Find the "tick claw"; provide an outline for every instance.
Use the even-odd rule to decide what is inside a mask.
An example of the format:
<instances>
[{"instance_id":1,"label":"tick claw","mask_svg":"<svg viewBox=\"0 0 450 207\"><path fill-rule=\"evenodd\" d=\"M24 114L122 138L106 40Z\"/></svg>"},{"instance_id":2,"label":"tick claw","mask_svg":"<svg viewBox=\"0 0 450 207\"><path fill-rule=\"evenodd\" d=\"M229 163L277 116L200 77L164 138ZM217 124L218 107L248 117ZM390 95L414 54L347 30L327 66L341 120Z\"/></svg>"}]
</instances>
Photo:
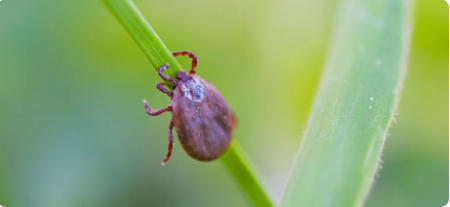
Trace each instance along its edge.
<instances>
[{"instance_id":1,"label":"tick claw","mask_svg":"<svg viewBox=\"0 0 450 207\"><path fill-rule=\"evenodd\" d=\"M143 103L145 108L147 109L147 108L151 110L151 108L148 104L148 103L144 98Z\"/></svg>"}]
</instances>

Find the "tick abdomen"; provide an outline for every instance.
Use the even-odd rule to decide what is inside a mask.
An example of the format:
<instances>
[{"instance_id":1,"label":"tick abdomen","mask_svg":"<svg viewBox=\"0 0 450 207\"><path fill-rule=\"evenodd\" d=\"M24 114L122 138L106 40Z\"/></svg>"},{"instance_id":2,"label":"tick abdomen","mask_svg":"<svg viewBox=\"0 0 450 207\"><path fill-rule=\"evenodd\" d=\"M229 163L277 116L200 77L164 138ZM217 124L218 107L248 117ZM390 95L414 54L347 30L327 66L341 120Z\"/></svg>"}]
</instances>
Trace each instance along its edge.
<instances>
[{"instance_id":1,"label":"tick abdomen","mask_svg":"<svg viewBox=\"0 0 450 207\"><path fill-rule=\"evenodd\" d=\"M232 137L233 127L232 116L234 116L228 107L225 101L218 90L210 84L197 76L184 82L180 82L173 94L172 105L173 120L177 134L182 146L186 152L188 154L195 159L202 161L210 161L219 157L225 152L228 147Z\"/></svg>"}]
</instances>

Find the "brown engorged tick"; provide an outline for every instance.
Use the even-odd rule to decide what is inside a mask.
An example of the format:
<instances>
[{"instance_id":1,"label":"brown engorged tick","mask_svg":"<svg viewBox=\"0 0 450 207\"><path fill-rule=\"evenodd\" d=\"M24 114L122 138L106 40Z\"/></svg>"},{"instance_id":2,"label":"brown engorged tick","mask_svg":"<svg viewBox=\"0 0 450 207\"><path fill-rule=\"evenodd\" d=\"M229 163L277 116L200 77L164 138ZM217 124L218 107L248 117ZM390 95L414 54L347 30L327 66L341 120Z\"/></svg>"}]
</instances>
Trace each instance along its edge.
<instances>
[{"instance_id":1,"label":"brown engorged tick","mask_svg":"<svg viewBox=\"0 0 450 207\"><path fill-rule=\"evenodd\" d=\"M236 119L234 114L230 109L219 91L212 85L195 74L198 61L197 57L192 53L188 51L172 52L173 57L187 55L192 59L192 63L190 72L181 71L176 74L176 79L164 75L163 71L169 68L168 64L164 65L158 69L159 76L164 80L172 83L173 88L172 92L166 89L163 82L158 82L155 87L160 91L168 95L171 99L171 104L164 108L157 110L152 110L145 99L143 102L147 113L152 116L157 116L167 111L172 112L172 118L169 124L169 142L167 155L162 162L163 165L170 159L173 146L173 139L172 130L174 126L182 146L186 153L196 160L203 161L210 161L218 158L225 152L229 145L236 125Z\"/></svg>"}]
</instances>

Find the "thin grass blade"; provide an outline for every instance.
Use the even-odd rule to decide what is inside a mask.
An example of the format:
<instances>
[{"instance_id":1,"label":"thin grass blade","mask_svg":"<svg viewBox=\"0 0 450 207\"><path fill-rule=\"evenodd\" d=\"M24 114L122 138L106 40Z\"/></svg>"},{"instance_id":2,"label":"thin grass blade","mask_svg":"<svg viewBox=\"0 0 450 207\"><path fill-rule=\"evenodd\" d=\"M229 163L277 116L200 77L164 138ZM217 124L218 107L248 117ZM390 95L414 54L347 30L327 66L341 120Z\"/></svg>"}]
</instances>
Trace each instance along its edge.
<instances>
[{"instance_id":1,"label":"thin grass blade","mask_svg":"<svg viewBox=\"0 0 450 207\"><path fill-rule=\"evenodd\" d=\"M340 5L326 65L313 109L308 122L290 179L280 205L284 207L293 206L318 207L327 206L338 207L361 206L367 196L376 173L380 165L380 158L384 142L388 133L388 129L394 119L395 110L400 94L400 89L405 75L407 55L409 51L411 28L410 2L405 0L343 0Z\"/></svg>"}]
</instances>

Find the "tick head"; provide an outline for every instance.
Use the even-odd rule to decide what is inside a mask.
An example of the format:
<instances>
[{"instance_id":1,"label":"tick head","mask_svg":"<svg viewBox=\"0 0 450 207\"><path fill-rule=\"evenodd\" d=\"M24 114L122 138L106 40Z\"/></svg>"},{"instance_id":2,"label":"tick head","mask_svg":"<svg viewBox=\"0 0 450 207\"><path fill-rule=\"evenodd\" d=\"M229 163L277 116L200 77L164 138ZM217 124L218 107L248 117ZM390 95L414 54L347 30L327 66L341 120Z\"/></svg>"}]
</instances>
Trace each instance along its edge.
<instances>
[{"instance_id":1,"label":"tick head","mask_svg":"<svg viewBox=\"0 0 450 207\"><path fill-rule=\"evenodd\" d=\"M176 74L176 79L180 81L185 82L189 79L189 75L184 71L181 71Z\"/></svg>"}]
</instances>

